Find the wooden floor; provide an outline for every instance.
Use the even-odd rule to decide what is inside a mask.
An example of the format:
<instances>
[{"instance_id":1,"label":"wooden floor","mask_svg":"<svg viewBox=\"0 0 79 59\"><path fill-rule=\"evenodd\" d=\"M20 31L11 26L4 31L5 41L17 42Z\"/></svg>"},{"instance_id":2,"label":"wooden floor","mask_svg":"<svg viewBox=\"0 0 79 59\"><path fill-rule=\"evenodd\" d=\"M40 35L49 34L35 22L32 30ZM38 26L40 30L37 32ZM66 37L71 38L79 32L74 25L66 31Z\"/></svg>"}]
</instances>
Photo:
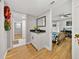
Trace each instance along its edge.
<instances>
[{"instance_id":1,"label":"wooden floor","mask_svg":"<svg viewBox=\"0 0 79 59\"><path fill-rule=\"evenodd\" d=\"M59 45L55 45L55 44L51 46L53 46L52 49L53 47L52 51L48 51L47 49L43 49L39 51L37 51L33 48L31 44L29 45L23 46L16 48L15 48L8 52L7 57L6 55L6 59L72 59L71 56L72 52L71 54L71 40L69 39L65 39L67 40L63 40L65 41L63 42Z\"/></svg>"},{"instance_id":2,"label":"wooden floor","mask_svg":"<svg viewBox=\"0 0 79 59\"><path fill-rule=\"evenodd\" d=\"M16 40L22 39L22 34L16 34L14 35L15 39L18 39Z\"/></svg>"}]
</instances>

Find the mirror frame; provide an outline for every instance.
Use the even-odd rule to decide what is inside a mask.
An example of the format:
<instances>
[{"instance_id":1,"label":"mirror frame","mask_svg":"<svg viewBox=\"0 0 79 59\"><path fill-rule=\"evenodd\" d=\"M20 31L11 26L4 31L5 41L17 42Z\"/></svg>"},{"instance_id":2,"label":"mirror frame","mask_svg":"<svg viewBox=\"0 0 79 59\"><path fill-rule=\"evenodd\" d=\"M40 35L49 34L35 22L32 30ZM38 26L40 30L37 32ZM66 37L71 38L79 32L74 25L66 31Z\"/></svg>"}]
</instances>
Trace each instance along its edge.
<instances>
[{"instance_id":1,"label":"mirror frame","mask_svg":"<svg viewBox=\"0 0 79 59\"><path fill-rule=\"evenodd\" d=\"M37 27L46 27L46 16L44 16L36 19L36 23Z\"/></svg>"}]
</instances>

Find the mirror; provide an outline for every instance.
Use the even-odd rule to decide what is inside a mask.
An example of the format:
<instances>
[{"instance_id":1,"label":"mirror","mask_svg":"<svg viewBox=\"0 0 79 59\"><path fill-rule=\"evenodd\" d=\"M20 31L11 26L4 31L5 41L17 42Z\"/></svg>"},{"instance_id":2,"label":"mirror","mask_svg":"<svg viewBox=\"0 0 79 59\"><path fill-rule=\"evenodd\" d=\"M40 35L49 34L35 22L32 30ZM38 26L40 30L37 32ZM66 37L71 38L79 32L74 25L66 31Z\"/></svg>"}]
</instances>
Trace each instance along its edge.
<instances>
[{"instance_id":1,"label":"mirror","mask_svg":"<svg viewBox=\"0 0 79 59\"><path fill-rule=\"evenodd\" d=\"M46 27L46 16L44 16L39 18L38 18L36 22L36 25L39 27Z\"/></svg>"}]
</instances>

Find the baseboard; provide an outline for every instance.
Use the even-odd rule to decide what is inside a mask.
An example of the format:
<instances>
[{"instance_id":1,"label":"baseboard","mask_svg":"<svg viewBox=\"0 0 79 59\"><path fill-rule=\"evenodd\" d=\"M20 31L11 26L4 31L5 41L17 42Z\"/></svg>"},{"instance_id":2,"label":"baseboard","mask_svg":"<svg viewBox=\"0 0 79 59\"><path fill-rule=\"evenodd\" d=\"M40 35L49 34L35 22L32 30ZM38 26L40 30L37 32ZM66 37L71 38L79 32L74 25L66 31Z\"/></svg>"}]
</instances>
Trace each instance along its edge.
<instances>
[{"instance_id":1,"label":"baseboard","mask_svg":"<svg viewBox=\"0 0 79 59\"><path fill-rule=\"evenodd\" d=\"M31 44L31 42L27 42L26 44Z\"/></svg>"},{"instance_id":2,"label":"baseboard","mask_svg":"<svg viewBox=\"0 0 79 59\"><path fill-rule=\"evenodd\" d=\"M46 46L45 48L49 50L50 51L52 51L52 46L51 48Z\"/></svg>"},{"instance_id":3,"label":"baseboard","mask_svg":"<svg viewBox=\"0 0 79 59\"><path fill-rule=\"evenodd\" d=\"M8 48L5 53L4 55L4 59L6 59L7 52L14 48L17 48L15 47L11 47L13 48ZM29 44L31 44L31 42L29 42L27 43L22 45L16 46L18 47Z\"/></svg>"},{"instance_id":4,"label":"baseboard","mask_svg":"<svg viewBox=\"0 0 79 59\"><path fill-rule=\"evenodd\" d=\"M9 50L13 49L13 47L11 48L6 49L9 51Z\"/></svg>"},{"instance_id":5,"label":"baseboard","mask_svg":"<svg viewBox=\"0 0 79 59\"><path fill-rule=\"evenodd\" d=\"M24 45L31 44L31 42L28 42L24 44L19 44L12 47L14 48L19 47Z\"/></svg>"},{"instance_id":6,"label":"baseboard","mask_svg":"<svg viewBox=\"0 0 79 59\"><path fill-rule=\"evenodd\" d=\"M4 55L4 59L6 59L6 56L8 51L7 49Z\"/></svg>"}]
</instances>

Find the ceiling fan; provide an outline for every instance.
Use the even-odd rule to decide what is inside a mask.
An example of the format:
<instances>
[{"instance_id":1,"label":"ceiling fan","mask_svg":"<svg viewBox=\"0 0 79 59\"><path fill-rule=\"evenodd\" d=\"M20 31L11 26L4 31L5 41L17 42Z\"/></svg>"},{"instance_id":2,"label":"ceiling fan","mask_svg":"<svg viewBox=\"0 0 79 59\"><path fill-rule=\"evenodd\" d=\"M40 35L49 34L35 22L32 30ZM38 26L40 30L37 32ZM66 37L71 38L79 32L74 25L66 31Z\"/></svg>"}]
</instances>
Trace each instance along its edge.
<instances>
[{"instance_id":1,"label":"ceiling fan","mask_svg":"<svg viewBox=\"0 0 79 59\"><path fill-rule=\"evenodd\" d=\"M60 17L67 17L71 16L71 13L65 13L67 14L62 14L58 16Z\"/></svg>"}]
</instances>

